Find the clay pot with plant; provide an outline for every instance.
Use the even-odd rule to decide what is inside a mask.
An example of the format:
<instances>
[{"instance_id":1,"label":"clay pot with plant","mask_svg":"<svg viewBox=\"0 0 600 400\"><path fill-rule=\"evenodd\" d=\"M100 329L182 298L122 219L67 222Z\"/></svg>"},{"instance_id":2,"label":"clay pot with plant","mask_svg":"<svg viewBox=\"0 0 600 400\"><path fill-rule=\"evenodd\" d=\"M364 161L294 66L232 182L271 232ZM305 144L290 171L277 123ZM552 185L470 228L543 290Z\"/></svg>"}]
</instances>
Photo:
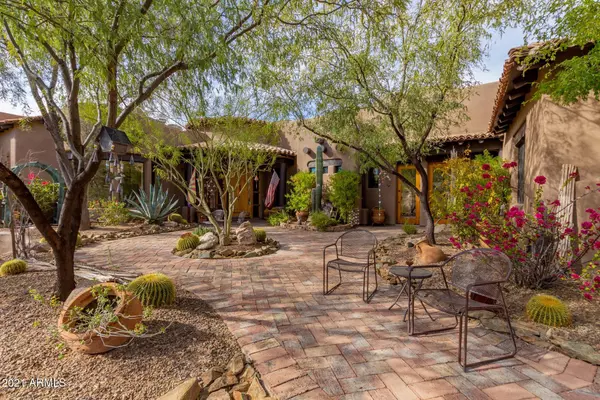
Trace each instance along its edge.
<instances>
[{"instance_id":1,"label":"clay pot with plant","mask_svg":"<svg viewBox=\"0 0 600 400\"><path fill-rule=\"evenodd\" d=\"M291 177L288 183L290 184L291 190L286 196L288 201L287 208L292 211L295 211L297 219L302 222L306 221L308 217L311 204L311 192L316 183L316 178L314 174L306 171L300 171Z\"/></svg>"},{"instance_id":2,"label":"clay pot with plant","mask_svg":"<svg viewBox=\"0 0 600 400\"><path fill-rule=\"evenodd\" d=\"M144 310L139 300L123 286L115 283L103 283L85 289L73 295L65 302L58 321L59 334L71 349L88 354L100 354L125 345L135 337L144 336L146 330L142 322Z\"/></svg>"}]
</instances>

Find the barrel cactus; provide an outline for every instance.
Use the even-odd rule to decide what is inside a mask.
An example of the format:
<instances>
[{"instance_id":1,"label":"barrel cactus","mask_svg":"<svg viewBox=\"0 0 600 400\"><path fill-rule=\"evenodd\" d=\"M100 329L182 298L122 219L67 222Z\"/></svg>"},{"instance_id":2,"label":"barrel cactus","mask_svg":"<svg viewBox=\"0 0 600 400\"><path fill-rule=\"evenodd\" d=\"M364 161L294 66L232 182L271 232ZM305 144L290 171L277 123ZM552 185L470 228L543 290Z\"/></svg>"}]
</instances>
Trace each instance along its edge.
<instances>
[{"instance_id":1,"label":"barrel cactus","mask_svg":"<svg viewBox=\"0 0 600 400\"><path fill-rule=\"evenodd\" d=\"M189 249L193 249L197 247L198 246L200 242L199 237L191 233L185 233L179 238L177 243L176 248L177 251L181 251Z\"/></svg>"},{"instance_id":2,"label":"barrel cactus","mask_svg":"<svg viewBox=\"0 0 600 400\"><path fill-rule=\"evenodd\" d=\"M172 222L177 222L175 223L182 224L183 222L183 218L180 214L176 213L173 213L169 215L168 220Z\"/></svg>"},{"instance_id":3,"label":"barrel cactus","mask_svg":"<svg viewBox=\"0 0 600 400\"><path fill-rule=\"evenodd\" d=\"M542 294L539 294L532 297L528 302L526 306L526 312L529 319L542 324L555 327L566 326L571 323L571 315L566 305L560 300L554 296Z\"/></svg>"},{"instance_id":4,"label":"barrel cactus","mask_svg":"<svg viewBox=\"0 0 600 400\"><path fill-rule=\"evenodd\" d=\"M9 275L14 275L26 272L27 267L27 263L25 261L18 259L14 259L3 263L0 267L0 276Z\"/></svg>"},{"instance_id":5,"label":"barrel cactus","mask_svg":"<svg viewBox=\"0 0 600 400\"><path fill-rule=\"evenodd\" d=\"M149 306L158 307L171 304L174 302L176 295L176 290L173 281L167 276L161 273L152 273L143 275L135 279L128 285L127 289L137 297L144 306Z\"/></svg>"},{"instance_id":6,"label":"barrel cactus","mask_svg":"<svg viewBox=\"0 0 600 400\"><path fill-rule=\"evenodd\" d=\"M265 242L266 240L267 235L265 230L263 229L253 229L257 242Z\"/></svg>"}]
</instances>

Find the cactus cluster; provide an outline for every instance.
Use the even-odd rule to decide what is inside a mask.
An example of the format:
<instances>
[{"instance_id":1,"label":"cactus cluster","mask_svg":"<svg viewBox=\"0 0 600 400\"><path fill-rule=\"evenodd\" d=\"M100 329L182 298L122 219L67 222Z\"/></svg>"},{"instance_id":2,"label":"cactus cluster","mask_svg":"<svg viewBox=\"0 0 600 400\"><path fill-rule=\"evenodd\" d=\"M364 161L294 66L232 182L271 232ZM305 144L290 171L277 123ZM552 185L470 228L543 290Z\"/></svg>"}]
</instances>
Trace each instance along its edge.
<instances>
[{"instance_id":1,"label":"cactus cluster","mask_svg":"<svg viewBox=\"0 0 600 400\"><path fill-rule=\"evenodd\" d=\"M25 272L27 268L27 264L25 261L18 259L14 259L3 263L0 267L0 276L21 274Z\"/></svg>"},{"instance_id":2,"label":"cactus cluster","mask_svg":"<svg viewBox=\"0 0 600 400\"><path fill-rule=\"evenodd\" d=\"M529 319L535 322L554 327L568 326L571 322L571 315L566 305L560 300L554 296L542 294L537 294L529 300L526 306L526 312Z\"/></svg>"},{"instance_id":3,"label":"cactus cluster","mask_svg":"<svg viewBox=\"0 0 600 400\"><path fill-rule=\"evenodd\" d=\"M195 235L192 233L185 233L179 238L176 246L176 250L179 251L196 248L199 245L200 241L199 237Z\"/></svg>"},{"instance_id":4,"label":"cactus cluster","mask_svg":"<svg viewBox=\"0 0 600 400\"><path fill-rule=\"evenodd\" d=\"M183 218L180 214L176 213L173 213L169 215L168 220L172 222L175 222L179 224L183 224L184 219Z\"/></svg>"},{"instance_id":5,"label":"cactus cluster","mask_svg":"<svg viewBox=\"0 0 600 400\"><path fill-rule=\"evenodd\" d=\"M257 242L264 243L266 240L267 235L265 230L263 229L253 229Z\"/></svg>"},{"instance_id":6,"label":"cactus cluster","mask_svg":"<svg viewBox=\"0 0 600 400\"><path fill-rule=\"evenodd\" d=\"M158 307L171 304L174 302L176 295L176 289L172 280L164 274L158 273L152 273L150 274L143 275L135 279L128 285L127 289L133 293L140 301L145 306L149 306Z\"/></svg>"}]
</instances>

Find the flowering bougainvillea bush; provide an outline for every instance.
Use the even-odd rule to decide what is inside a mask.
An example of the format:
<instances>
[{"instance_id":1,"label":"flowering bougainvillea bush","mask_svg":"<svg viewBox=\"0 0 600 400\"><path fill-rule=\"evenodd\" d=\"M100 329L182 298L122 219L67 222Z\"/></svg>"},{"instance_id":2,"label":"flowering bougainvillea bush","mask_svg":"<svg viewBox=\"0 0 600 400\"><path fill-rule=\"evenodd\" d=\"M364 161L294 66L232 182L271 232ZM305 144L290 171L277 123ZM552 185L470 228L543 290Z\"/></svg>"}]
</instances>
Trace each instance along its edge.
<instances>
[{"instance_id":1,"label":"flowering bougainvillea bush","mask_svg":"<svg viewBox=\"0 0 600 400\"><path fill-rule=\"evenodd\" d=\"M567 205L563 205L557 200L550 202L543 200L543 188L547 181L544 176L539 176L534 179L536 189L529 213L515 206L504 213L489 212L495 201L490 194L493 187L499 183L503 184L506 179L487 173L488 183L474 187L465 186L460 189L465 195L464 212L454 212L447 216L452 224L459 228L454 230L457 234L449 239L455 247L461 248L467 245L478 245L484 244L507 254L513 262L513 277L517 285L533 289L546 288L560 278L570 277L580 281L580 287L585 293L586 298L592 299L595 291L600 289L600 279L596 268L600 259L600 215L596 209L587 209L588 219L576 230L561 220L560 216ZM582 270L581 274L576 274L572 269L591 251L597 252L595 256ZM502 164L504 169L509 170L517 166L515 162ZM588 187L584 196L596 191ZM482 172L489 171L486 166L482 166ZM575 174L568 179L576 179Z\"/></svg>"},{"instance_id":2,"label":"flowering bougainvillea bush","mask_svg":"<svg viewBox=\"0 0 600 400\"><path fill-rule=\"evenodd\" d=\"M509 204L511 191L510 184L510 171L502 167L504 163L501 158L490 155L487 151L470 159L468 150L461 156L448 159L435 172L441 174L441 182L434 190L431 200L432 209L437 219L444 218L448 215L452 215L456 220L467 221L471 211L469 205L473 203L480 203L485 204L485 210L481 209L480 218L485 219L496 218L505 207ZM472 230L467 226L465 231L462 224L452 224L452 230L456 236L462 238L470 236Z\"/></svg>"},{"instance_id":3,"label":"flowering bougainvillea bush","mask_svg":"<svg viewBox=\"0 0 600 400\"><path fill-rule=\"evenodd\" d=\"M58 200L59 194L59 184L43 180L31 172L28 176L28 182L26 182L28 188L44 214L51 215Z\"/></svg>"}]
</instances>

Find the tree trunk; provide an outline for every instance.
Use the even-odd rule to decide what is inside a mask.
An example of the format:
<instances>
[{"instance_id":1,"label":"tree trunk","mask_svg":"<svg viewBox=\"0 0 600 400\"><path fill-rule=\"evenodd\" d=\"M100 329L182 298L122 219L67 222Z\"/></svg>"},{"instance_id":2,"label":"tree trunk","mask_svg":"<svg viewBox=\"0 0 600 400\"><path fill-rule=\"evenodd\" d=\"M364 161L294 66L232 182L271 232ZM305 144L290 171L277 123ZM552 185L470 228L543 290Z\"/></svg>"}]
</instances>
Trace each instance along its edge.
<instances>
[{"instance_id":1,"label":"tree trunk","mask_svg":"<svg viewBox=\"0 0 600 400\"><path fill-rule=\"evenodd\" d=\"M413 158L412 162L416 169L420 177L421 185L419 197L420 201L420 214L422 219L425 219L426 224L425 229L426 233L426 237L432 245L435 244L434 219L430 208L429 197L429 183L427 171L419 159Z\"/></svg>"},{"instance_id":2,"label":"tree trunk","mask_svg":"<svg viewBox=\"0 0 600 400\"><path fill-rule=\"evenodd\" d=\"M429 197L425 191L419 196L421 207L421 218L425 220L426 224L425 229L426 237L432 245L436 243L435 239L434 226L434 220L430 209L429 202Z\"/></svg>"},{"instance_id":3,"label":"tree trunk","mask_svg":"<svg viewBox=\"0 0 600 400\"><path fill-rule=\"evenodd\" d=\"M81 219L80 230L86 230L91 229L91 223L90 218L89 209L87 205L88 203L87 189L86 187L86 192L84 197L82 209L82 214Z\"/></svg>"},{"instance_id":4,"label":"tree trunk","mask_svg":"<svg viewBox=\"0 0 600 400\"><path fill-rule=\"evenodd\" d=\"M61 247L57 249L53 249L53 253L57 269L57 286L56 290L61 301L66 301L69 295L75 287L74 268L74 264L75 242L68 244L64 241Z\"/></svg>"}]
</instances>

